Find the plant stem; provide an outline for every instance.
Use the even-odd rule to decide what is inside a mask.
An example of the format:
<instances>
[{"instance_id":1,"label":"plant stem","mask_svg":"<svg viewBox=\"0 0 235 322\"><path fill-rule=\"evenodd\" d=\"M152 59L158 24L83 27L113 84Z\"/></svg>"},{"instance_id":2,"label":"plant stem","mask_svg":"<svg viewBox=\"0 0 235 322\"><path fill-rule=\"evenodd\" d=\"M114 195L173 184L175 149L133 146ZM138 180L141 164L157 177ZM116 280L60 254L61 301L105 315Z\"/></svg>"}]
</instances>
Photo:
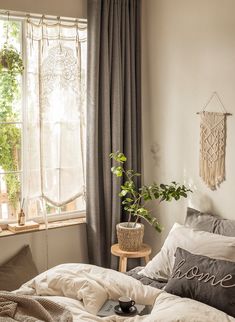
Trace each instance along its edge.
<instances>
[{"instance_id":1,"label":"plant stem","mask_svg":"<svg viewBox=\"0 0 235 322\"><path fill-rule=\"evenodd\" d=\"M131 213L129 213L128 220L128 228L131 220Z\"/></svg>"},{"instance_id":2,"label":"plant stem","mask_svg":"<svg viewBox=\"0 0 235 322\"><path fill-rule=\"evenodd\" d=\"M136 219L134 225L135 228L138 221L138 215L136 215Z\"/></svg>"}]
</instances>

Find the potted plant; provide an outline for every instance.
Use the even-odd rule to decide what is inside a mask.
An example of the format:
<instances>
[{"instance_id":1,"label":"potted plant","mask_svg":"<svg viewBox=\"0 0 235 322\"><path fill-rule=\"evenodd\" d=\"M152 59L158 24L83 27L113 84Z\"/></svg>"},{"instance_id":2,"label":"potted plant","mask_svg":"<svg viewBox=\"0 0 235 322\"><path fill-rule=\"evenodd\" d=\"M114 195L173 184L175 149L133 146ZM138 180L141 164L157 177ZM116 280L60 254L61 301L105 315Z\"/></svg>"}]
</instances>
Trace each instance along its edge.
<instances>
[{"instance_id":1,"label":"potted plant","mask_svg":"<svg viewBox=\"0 0 235 322\"><path fill-rule=\"evenodd\" d=\"M5 71L16 75L18 74L22 74L24 68L23 65L23 61L20 54L19 53L15 48L15 47L11 45L6 42L3 46L3 47L0 51L0 72Z\"/></svg>"},{"instance_id":2,"label":"potted plant","mask_svg":"<svg viewBox=\"0 0 235 322\"><path fill-rule=\"evenodd\" d=\"M121 188L119 195L122 199L122 204L125 210L128 214L128 220L129 221L117 224L117 236L120 249L127 251L136 251L140 249L143 241L144 229L144 225L138 221L142 218L148 222L156 231L160 232L162 231L162 227L155 217L151 213L151 212L146 206L149 201L154 200L165 201L178 200L182 197L186 198L188 193L192 191L188 188L173 181L169 185L160 183L162 184L159 185L155 182L150 185L144 185L138 188L135 183L134 179L142 174L138 173L131 169L125 169L124 165L127 160L126 156L118 151L110 154L110 158L114 160L117 164L111 168L112 173L117 177L124 177L124 182Z\"/></svg>"}]
</instances>

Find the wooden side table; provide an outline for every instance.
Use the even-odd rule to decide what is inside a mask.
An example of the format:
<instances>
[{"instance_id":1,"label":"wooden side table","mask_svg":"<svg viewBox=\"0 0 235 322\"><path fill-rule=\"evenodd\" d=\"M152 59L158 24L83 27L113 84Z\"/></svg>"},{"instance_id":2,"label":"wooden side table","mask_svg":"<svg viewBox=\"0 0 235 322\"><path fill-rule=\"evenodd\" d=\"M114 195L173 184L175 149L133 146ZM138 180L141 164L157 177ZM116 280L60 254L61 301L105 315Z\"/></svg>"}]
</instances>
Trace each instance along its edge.
<instances>
[{"instance_id":1,"label":"wooden side table","mask_svg":"<svg viewBox=\"0 0 235 322\"><path fill-rule=\"evenodd\" d=\"M141 249L138 251L124 251L119 248L119 244L115 244L111 246L111 253L116 256L120 257L119 262L119 271L122 272L126 272L127 264L127 259L130 258L144 258L146 265L149 261L149 255L151 254L151 250L152 251L150 246L146 244L142 244Z\"/></svg>"}]
</instances>

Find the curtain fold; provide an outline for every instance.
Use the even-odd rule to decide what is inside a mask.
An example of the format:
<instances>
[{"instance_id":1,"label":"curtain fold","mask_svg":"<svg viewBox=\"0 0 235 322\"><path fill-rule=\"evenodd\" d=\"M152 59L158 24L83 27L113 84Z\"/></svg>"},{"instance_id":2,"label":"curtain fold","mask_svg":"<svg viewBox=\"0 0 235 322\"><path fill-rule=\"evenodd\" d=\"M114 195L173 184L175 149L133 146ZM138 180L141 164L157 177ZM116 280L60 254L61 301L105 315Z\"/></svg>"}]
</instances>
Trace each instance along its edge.
<instances>
[{"instance_id":1,"label":"curtain fold","mask_svg":"<svg viewBox=\"0 0 235 322\"><path fill-rule=\"evenodd\" d=\"M140 47L140 0L88 0L88 36L87 107L87 162L86 166L87 174L86 180L87 190L87 219L88 249L90 262L97 265L114 268L116 265L115 258L111 257L110 250L111 245L116 242L116 224L124 219L121 208L120 198L118 196L121 180L113 177L110 170L111 164L109 157L110 152L119 150L125 153L128 159L127 166L141 172L141 92Z\"/></svg>"}]
</instances>

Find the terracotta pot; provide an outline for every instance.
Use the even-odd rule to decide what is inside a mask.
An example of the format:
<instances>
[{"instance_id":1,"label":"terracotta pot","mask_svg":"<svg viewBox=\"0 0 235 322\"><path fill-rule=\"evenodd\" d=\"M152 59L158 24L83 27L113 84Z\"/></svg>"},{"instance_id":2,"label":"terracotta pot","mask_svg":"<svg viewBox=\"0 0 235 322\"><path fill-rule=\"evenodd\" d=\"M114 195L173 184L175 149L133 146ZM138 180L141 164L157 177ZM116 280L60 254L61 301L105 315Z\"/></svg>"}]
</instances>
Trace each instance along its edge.
<instances>
[{"instance_id":1,"label":"terracotta pot","mask_svg":"<svg viewBox=\"0 0 235 322\"><path fill-rule=\"evenodd\" d=\"M118 243L121 250L126 251L137 251L140 249L143 242L144 230L144 225L140 223L136 224L132 222L128 223L129 222L125 222L117 224L116 228L117 232Z\"/></svg>"}]
</instances>

